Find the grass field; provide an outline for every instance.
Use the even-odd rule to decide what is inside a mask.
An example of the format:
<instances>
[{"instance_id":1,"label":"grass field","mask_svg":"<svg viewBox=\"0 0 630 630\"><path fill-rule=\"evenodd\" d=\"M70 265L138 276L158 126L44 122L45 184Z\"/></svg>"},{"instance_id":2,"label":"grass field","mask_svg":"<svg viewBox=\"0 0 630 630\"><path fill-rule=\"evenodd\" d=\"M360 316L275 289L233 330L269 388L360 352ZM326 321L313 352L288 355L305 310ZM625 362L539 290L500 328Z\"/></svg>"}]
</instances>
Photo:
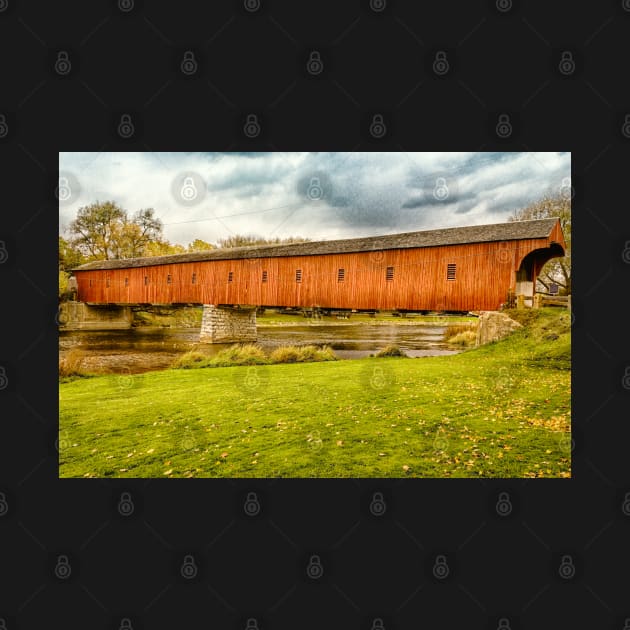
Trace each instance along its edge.
<instances>
[{"instance_id":1,"label":"grass field","mask_svg":"<svg viewBox=\"0 0 630 630\"><path fill-rule=\"evenodd\" d=\"M548 308L513 313L526 325L505 340L455 355L414 359L390 357L328 362L170 370L127 376L108 375L73 379L60 383L60 477L570 477L570 321L567 311Z\"/></svg>"}]
</instances>

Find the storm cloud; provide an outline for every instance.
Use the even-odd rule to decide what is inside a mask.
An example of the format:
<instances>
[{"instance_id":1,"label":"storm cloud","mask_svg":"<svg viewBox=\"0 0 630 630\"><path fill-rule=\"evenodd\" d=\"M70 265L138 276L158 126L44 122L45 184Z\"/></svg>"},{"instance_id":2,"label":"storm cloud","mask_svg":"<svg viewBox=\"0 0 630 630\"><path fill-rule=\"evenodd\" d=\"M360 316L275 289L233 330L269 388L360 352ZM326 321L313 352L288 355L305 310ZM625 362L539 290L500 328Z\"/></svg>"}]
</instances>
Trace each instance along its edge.
<instances>
[{"instance_id":1,"label":"storm cloud","mask_svg":"<svg viewBox=\"0 0 630 630\"><path fill-rule=\"evenodd\" d=\"M406 153L64 153L60 154L60 177L65 177L73 194L60 202L60 234L64 232L80 207L98 201L113 200L130 212L151 206L164 223L165 236L171 241L185 244L197 238L211 242L235 234L253 234L266 237L302 236L317 239L340 238L505 221L516 209L523 207L548 192L558 191L570 174L570 153Z\"/></svg>"}]
</instances>

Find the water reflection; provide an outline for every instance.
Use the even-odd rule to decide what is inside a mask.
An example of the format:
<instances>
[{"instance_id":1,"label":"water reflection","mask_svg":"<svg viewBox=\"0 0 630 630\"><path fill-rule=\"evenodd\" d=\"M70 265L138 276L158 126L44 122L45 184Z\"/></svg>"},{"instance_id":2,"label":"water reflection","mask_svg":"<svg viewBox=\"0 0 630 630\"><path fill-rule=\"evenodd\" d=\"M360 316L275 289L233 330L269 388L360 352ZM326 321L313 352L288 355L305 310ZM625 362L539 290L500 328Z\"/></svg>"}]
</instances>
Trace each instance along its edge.
<instances>
[{"instance_id":1,"label":"water reflection","mask_svg":"<svg viewBox=\"0 0 630 630\"><path fill-rule=\"evenodd\" d=\"M194 328L162 328L140 327L129 330L60 332L59 337L60 356L64 356L70 349L78 348L85 356L83 367L88 370L124 373L135 373L168 368L176 357L192 349L199 350L211 356L231 344L198 344L199 331ZM445 326L429 325L362 325L356 326L309 325L285 327L259 327L258 332L258 344L267 352L281 345L330 345L340 359L361 358L377 352L389 344L396 344L411 357L432 356L459 352L443 341Z\"/></svg>"}]
</instances>

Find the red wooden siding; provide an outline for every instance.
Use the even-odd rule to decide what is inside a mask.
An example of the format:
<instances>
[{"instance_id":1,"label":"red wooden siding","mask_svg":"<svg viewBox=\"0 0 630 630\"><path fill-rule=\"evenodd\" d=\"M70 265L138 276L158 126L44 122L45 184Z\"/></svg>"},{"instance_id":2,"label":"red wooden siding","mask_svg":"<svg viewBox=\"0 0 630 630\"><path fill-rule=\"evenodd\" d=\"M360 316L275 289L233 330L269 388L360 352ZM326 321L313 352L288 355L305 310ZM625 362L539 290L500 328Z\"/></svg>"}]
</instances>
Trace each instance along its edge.
<instances>
[{"instance_id":1,"label":"red wooden siding","mask_svg":"<svg viewBox=\"0 0 630 630\"><path fill-rule=\"evenodd\" d=\"M352 253L203 261L120 269L76 271L79 300L91 303L149 303L246 304L268 306L372 309L443 310L495 310L506 300L508 289L515 287L515 272L526 255L535 250L549 248L553 240L565 248L559 223L547 238L529 239ZM456 264L455 280L447 280L448 264ZM394 267L393 281L386 280L386 267ZM344 281L338 281L338 269L344 269ZM302 282L295 282L298 268L302 271ZM262 271L267 271L267 282L262 282ZM541 265L535 264L534 273L538 273ZM540 255L550 257L548 249ZM192 273L196 274L196 283L192 283ZM233 279L227 282L230 271ZM167 283L169 273L172 281Z\"/></svg>"}]
</instances>

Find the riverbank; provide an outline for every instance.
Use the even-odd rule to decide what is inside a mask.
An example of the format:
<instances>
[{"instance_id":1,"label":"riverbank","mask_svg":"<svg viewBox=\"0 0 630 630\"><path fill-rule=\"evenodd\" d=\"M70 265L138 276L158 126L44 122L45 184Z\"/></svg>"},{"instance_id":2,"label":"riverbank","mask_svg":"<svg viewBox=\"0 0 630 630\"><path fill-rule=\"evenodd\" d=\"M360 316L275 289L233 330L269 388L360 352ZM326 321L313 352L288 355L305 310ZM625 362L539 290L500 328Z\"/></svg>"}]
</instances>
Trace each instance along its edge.
<instances>
[{"instance_id":1,"label":"riverbank","mask_svg":"<svg viewBox=\"0 0 630 630\"><path fill-rule=\"evenodd\" d=\"M60 383L60 477L570 477L570 320L567 311L542 309L522 315L524 327L500 342L448 356L420 358L369 358L322 363L307 363L172 370L133 375L109 375Z\"/></svg>"},{"instance_id":2,"label":"riverbank","mask_svg":"<svg viewBox=\"0 0 630 630\"><path fill-rule=\"evenodd\" d=\"M312 326L333 325L337 326L376 325L444 325L455 322L475 321L477 317L458 314L393 314L389 311L376 313L372 315L365 313L349 313L345 315L332 315L316 317L306 317L300 313L283 312L273 309L266 309L264 313L257 315L257 327L298 326ZM133 327L196 328L201 327L202 307L156 308L152 311L134 311Z\"/></svg>"}]
</instances>

